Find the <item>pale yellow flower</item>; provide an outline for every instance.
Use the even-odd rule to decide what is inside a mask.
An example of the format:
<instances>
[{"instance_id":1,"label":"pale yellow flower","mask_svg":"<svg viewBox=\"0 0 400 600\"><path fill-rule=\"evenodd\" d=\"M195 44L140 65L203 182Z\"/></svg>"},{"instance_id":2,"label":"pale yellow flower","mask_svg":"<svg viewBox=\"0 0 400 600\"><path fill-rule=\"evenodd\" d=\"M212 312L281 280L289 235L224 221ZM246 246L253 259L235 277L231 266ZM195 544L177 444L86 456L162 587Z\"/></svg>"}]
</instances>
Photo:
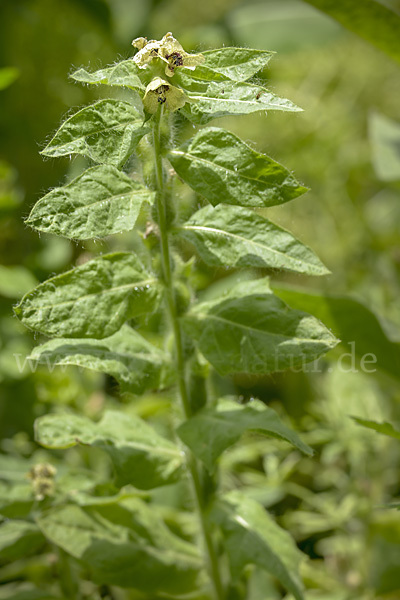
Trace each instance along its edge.
<instances>
[{"instance_id":1,"label":"pale yellow flower","mask_svg":"<svg viewBox=\"0 0 400 600\"><path fill-rule=\"evenodd\" d=\"M154 58L158 58L166 63L165 72L167 76L172 77L176 68L182 66L192 68L203 63L205 59L202 54L190 54L186 53L179 42L173 37L170 31L160 41L154 40L147 41L147 39L142 37L133 40L132 45L140 51L133 57L133 61L137 64L139 68L145 68Z\"/></svg>"},{"instance_id":2,"label":"pale yellow flower","mask_svg":"<svg viewBox=\"0 0 400 600\"><path fill-rule=\"evenodd\" d=\"M160 104L164 104L167 109L174 111L182 107L189 100L183 91L183 90L172 85L159 77L155 77L147 86L143 100L144 107L146 111L152 114L156 113Z\"/></svg>"}]
</instances>

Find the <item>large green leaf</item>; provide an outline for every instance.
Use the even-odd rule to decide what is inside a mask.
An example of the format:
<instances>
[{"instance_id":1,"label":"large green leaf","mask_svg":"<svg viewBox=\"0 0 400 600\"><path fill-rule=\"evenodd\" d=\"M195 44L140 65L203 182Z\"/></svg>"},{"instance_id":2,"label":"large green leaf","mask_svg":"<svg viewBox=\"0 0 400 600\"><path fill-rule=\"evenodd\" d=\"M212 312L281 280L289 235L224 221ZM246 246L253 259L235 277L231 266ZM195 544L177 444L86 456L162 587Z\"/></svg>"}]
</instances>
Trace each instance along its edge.
<instances>
[{"instance_id":1,"label":"large green leaf","mask_svg":"<svg viewBox=\"0 0 400 600\"><path fill-rule=\"evenodd\" d=\"M236 136L224 129L209 127L201 130L190 140L178 149L170 151L168 158L179 176L198 193L203 195L213 206L221 203L255 207L263 207L281 204L299 196L308 190L299 184L290 171L264 154L256 152Z\"/></svg>"},{"instance_id":2,"label":"large green leaf","mask_svg":"<svg viewBox=\"0 0 400 600\"><path fill-rule=\"evenodd\" d=\"M196 305L182 320L186 333L196 341L201 352L221 375L237 372L261 374L302 366L325 353L339 342L322 323L309 314L290 308L271 292L265 280L238 283L225 297Z\"/></svg>"},{"instance_id":3,"label":"large green leaf","mask_svg":"<svg viewBox=\"0 0 400 600\"><path fill-rule=\"evenodd\" d=\"M132 498L128 500L101 506L83 508L69 505L55 508L39 517L38 522L45 536L53 543L84 563L91 572L91 578L97 583L137 589L148 595L159 593L167 593L173 596L192 591L196 581L201 564L196 548L170 532L154 510L139 499Z\"/></svg>"},{"instance_id":4,"label":"large green leaf","mask_svg":"<svg viewBox=\"0 0 400 600\"><path fill-rule=\"evenodd\" d=\"M309 312L325 323L341 341L347 352L341 356L341 362L346 362L343 368L359 368L366 372L371 372L377 369L382 370L397 378L400 374L400 343L391 339L376 314L360 301L345 296L325 295L298 288L280 285L274 285L274 291L278 296L295 308L301 308ZM345 366L350 362L350 367Z\"/></svg>"},{"instance_id":5,"label":"large green leaf","mask_svg":"<svg viewBox=\"0 0 400 600\"><path fill-rule=\"evenodd\" d=\"M256 213L250 209L233 206L219 205L215 208L208 206L199 210L185 223L176 230L178 235L193 244L203 260L210 265L220 267L252 267L281 269L314 275L323 275L329 272L310 248L304 245L289 233Z\"/></svg>"},{"instance_id":6,"label":"large green leaf","mask_svg":"<svg viewBox=\"0 0 400 600\"><path fill-rule=\"evenodd\" d=\"M87 170L70 183L62 187L53 189L35 204L28 218L25 223L40 231L57 234L68 238L82 240L101 237L133 229L140 211L143 202L153 202L155 194L143 185L131 179L126 175L111 165L101 165Z\"/></svg>"},{"instance_id":7,"label":"large green leaf","mask_svg":"<svg viewBox=\"0 0 400 600\"><path fill-rule=\"evenodd\" d=\"M129 87L138 90L144 90L144 86L138 76L139 72L139 67L133 61L128 59L111 66L93 72L89 72L82 67L70 75L71 78L77 81L88 84L105 84L110 86Z\"/></svg>"},{"instance_id":8,"label":"large green leaf","mask_svg":"<svg viewBox=\"0 0 400 600\"><path fill-rule=\"evenodd\" d=\"M206 124L212 119L230 115L239 115L248 114L259 111L276 110L295 112L303 110L290 101L279 97L262 87L245 82L228 81L217 82L213 81L209 82L200 81L195 78L191 79L187 76L182 86L191 102L187 103L180 110L184 116L194 123L199 124Z\"/></svg>"},{"instance_id":9,"label":"large green leaf","mask_svg":"<svg viewBox=\"0 0 400 600\"><path fill-rule=\"evenodd\" d=\"M396 439L400 441L400 430L396 428L390 423L386 422L380 423L370 420L363 419L358 417L352 417L358 424L382 434Z\"/></svg>"},{"instance_id":10,"label":"large green leaf","mask_svg":"<svg viewBox=\"0 0 400 600\"><path fill-rule=\"evenodd\" d=\"M246 48L225 47L202 52L205 61L203 65L225 75L235 81L245 81L251 77L266 66L274 53L269 51Z\"/></svg>"},{"instance_id":11,"label":"large green leaf","mask_svg":"<svg viewBox=\"0 0 400 600\"><path fill-rule=\"evenodd\" d=\"M236 490L225 495L222 500L218 501L213 509L211 517L222 529L229 558L233 577L238 577L244 567L248 564L254 564L267 571L279 580L284 587L298 600L304 600L298 569L302 556L291 537L285 530L281 529L260 504Z\"/></svg>"},{"instance_id":12,"label":"large green leaf","mask_svg":"<svg viewBox=\"0 0 400 600\"><path fill-rule=\"evenodd\" d=\"M16 560L28 555L32 554L42 546L45 541L41 532L35 524L20 520L9 520L0 524L0 561L7 561Z\"/></svg>"},{"instance_id":13,"label":"large green leaf","mask_svg":"<svg viewBox=\"0 0 400 600\"><path fill-rule=\"evenodd\" d=\"M67 448L77 444L88 445L102 449L110 456L117 475L117 484L121 486L131 484L140 489L150 489L177 481L181 474L184 458L183 452L173 443L157 434L153 428L137 416L131 415L126 415L121 412L107 411L99 423L95 423L86 417L70 414L50 414L37 419L35 423L35 437L37 442L47 448Z\"/></svg>"},{"instance_id":14,"label":"large green leaf","mask_svg":"<svg viewBox=\"0 0 400 600\"><path fill-rule=\"evenodd\" d=\"M108 337L120 329L123 323L129 319L152 311L159 297L159 288L156 278L147 272L137 257L131 253L119 252L98 257L72 270L47 280L25 296L13 310L25 326L50 336L78 338L93 337L99 339Z\"/></svg>"},{"instance_id":15,"label":"large green leaf","mask_svg":"<svg viewBox=\"0 0 400 600\"><path fill-rule=\"evenodd\" d=\"M377 47L398 62L400 62L400 17L398 13L377 0L364 0L360 1L348 0L305 0L310 4L335 19L342 25L351 31Z\"/></svg>"},{"instance_id":16,"label":"large green leaf","mask_svg":"<svg viewBox=\"0 0 400 600\"><path fill-rule=\"evenodd\" d=\"M306 444L302 442L298 435L281 421L276 412L258 400L252 400L248 405L242 405L229 398L220 399L216 406L204 408L197 413L178 428L177 433L184 443L191 449L195 456L204 462L209 470L213 469L216 461L222 452L239 440L246 431L251 431L285 440L306 454L311 455L313 450Z\"/></svg>"},{"instance_id":17,"label":"large green leaf","mask_svg":"<svg viewBox=\"0 0 400 600\"><path fill-rule=\"evenodd\" d=\"M75 153L83 155L98 163L106 163L119 166L125 163L142 137L150 131L143 123L143 119L131 103L108 99L96 103L80 110L65 121L41 153L45 156L54 157L70 155Z\"/></svg>"},{"instance_id":18,"label":"large green leaf","mask_svg":"<svg viewBox=\"0 0 400 600\"><path fill-rule=\"evenodd\" d=\"M51 340L40 346L34 348L28 360L47 365L51 370L54 365L74 365L91 369L112 375L121 385L122 390L141 395L145 389L158 389L163 386L165 380L169 380L172 370L167 355L150 343L138 333L125 324L121 329L111 336L102 340L88 339L74 339L58 338Z\"/></svg>"}]
</instances>

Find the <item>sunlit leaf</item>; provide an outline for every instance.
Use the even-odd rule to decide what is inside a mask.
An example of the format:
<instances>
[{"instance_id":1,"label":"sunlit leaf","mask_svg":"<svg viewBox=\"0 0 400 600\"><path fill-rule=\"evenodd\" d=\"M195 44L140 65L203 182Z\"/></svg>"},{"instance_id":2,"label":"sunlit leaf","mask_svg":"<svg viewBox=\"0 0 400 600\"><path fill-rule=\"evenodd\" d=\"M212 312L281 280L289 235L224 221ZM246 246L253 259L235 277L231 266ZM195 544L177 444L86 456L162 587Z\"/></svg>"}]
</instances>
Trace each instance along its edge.
<instances>
[{"instance_id":1,"label":"sunlit leaf","mask_svg":"<svg viewBox=\"0 0 400 600\"><path fill-rule=\"evenodd\" d=\"M225 75L231 79L237 81L245 81L251 77L266 66L274 53L269 51L246 48L226 47L201 52L205 59L203 65Z\"/></svg>"},{"instance_id":2,"label":"sunlit leaf","mask_svg":"<svg viewBox=\"0 0 400 600\"><path fill-rule=\"evenodd\" d=\"M68 238L82 240L91 238L102 237L123 231L129 231L134 227L143 202L153 202L155 193L129 177L111 165L103 165L89 169L65 186L53 189L35 204L26 222L29 225L40 231L57 234Z\"/></svg>"},{"instance_id":3,"label":"sunlit leaf","mask_svg":"<svg viewBox=\"0 0 400 600\"><path fill-rule=\"evenodd\" d=\"M242 405L229 398L220 399L216 406L203 408L192 417L179 426L177 433L184 443L191 449L195 456L204 462L209 470L213 469L216 461L225 449L237 442L246 431L251 431L285 440L306 454L311 455L313 450L301 441L298 435L281 421L276 412L258 400L253 400L246 405Z\"/></svg>"},{"instance_id":4,"label":"sunlit leaf","mask_svg":"<svg viewBox=\"0 0 400 600\"><path fill-rule=\"evenodd\" d=\"M37 419L35 423L35 437L37 442L47 448L68 448L77 444L88 445L99 448L108 454L114 466L117 478L117 485L121 486L131 484L140 489L148 489L172 483L180 478L184 457L183 452L173 443L157 434L155 430L142 419L134 415L126 415L121 412L107 411L98 424L85 417L71 414L50 414Z\"/></svg>"},{"instance_id":5,"label":"sunlit leaf","mask_svg":"<svg viewBox=\"0 0 400 600\"><path fill-rule=\"evenodd\" d=\"M314 253L288 232L249 209L233 206L218 205L214 208L208 206L199 210L185 223L176 229L177 235L193 244L204 262L212 266L223 267L252 267L281 269L314 275L323 275L329 272Z\"/></svg>"},{"instance_id":6,"label":"sunlit leaf","mask_svg":"<svg viewBox=\"0 0 400 600\"><path fill-rule=\"evenodd\" d=\"M302 556L290 535L284 530L280 528L259 503L247 497L242 493L234 491L227 494L217 502L212 514L212 519L221 526L224 536L225 544L229 557L233 577L238 577L244 567L248 564L254 564L265 570L278 579L285 588L298 600L304 600L301 583L298 573L299 564Z\"/></svg>"},{"instance_id":7,"label":"sunlit leaf","mask_svg":"<svg viewBox=\"0 0 400 600\"><path fill-rule=\"evenodd\" d=\"M105 84L111 86L129 87L138 90L144 90L144 86L138 76L139 70L138 66L133 61L128 59L111 66L93 72L89 72L82 67L70 75L71 78L82 83L97 84Z\"/></svg>"},{"instance_id":8,"label":"sunlit leaf","mask_svg":"<svg viewBox=\"0 0 400 600\"><path fill-rule=\"evenodd\" d=\"M201 130L190 140L178 149L169 151L168 157L178 175L194 190L205 197L213 205L224 203L244 206L263 207L281 204L299 196L307 191L294 177L290 171L267 156L255 151L233 134L223 129L209 127Z\"/></svg>"},{"instance_id":9,"label":"sunlit leaf","mask_svg":"<svg viewBox=\"0 0 400 600\"><path fill-rule=\"evenodd\" d=\"M47 280L25 296L15 308L15 313L25 326L50 336L78 338L93 337L99 339L108 337L120 329L124 322L133 317L148 313L153 310L158 299L160 288L155 276L147 272L137 257L130 253L119 252L98 257L72 270Z\"/></svg>"},{"instance_id":10,"label":"sunlit leaf","mask_svg":"<svg viewBox=\"0 0 400 600\"><path fill-rule=\"evenodd\" d=\"M143 136L149 132L149 128L143 126L143 119L135 107L129 103L107 98L80 110L65 121L41 153L45 156L52 157L64 156L72 154L81 154L98 163L106 163L118 166L123 165L134 151L137 144Z\"/></svg>"},{"instance_id":11,"label":"sunlit leaf","mask_svg":"<svg viewBox=\"0 0 400 600\"><path fill-rule=\"evenodd\" d=\"M302 366L325 353L339 342L322 323L309 314L290 308L270 291L265 280L240 283L224 297L196 305L184 318L183 322L186 333L196 341L201 352L221 375L237 372L261 374Z\"/></svg>"}]
</instances>

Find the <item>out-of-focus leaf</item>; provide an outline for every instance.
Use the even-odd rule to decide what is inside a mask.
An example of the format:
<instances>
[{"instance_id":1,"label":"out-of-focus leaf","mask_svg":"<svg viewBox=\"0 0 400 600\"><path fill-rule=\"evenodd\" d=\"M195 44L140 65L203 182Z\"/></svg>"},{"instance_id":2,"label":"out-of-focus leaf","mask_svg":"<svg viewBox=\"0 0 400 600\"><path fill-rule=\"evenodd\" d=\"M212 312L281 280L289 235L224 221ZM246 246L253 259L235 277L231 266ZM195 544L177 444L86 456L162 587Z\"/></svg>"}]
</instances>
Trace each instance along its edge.
<instances>
[{"instance_id":1,"label":"out-of-focus leaf","mask_svg":"<svg viewBox=\"0 0 400 600\"><path fill-rule=\"evenodd\" d=\"M313 360L325 353L336 345L338 341L321 322L310 315L301 311L293 310L271 292L265 279L237 284L226 297L196 305L184 318L183 323L187 334L196 341L201 352L221 375L237 372L261 374L297 367Z\"/></svg>"},{"instance_id":2,"label":"out-of-focus leaf","mask_svg":"<svg viewBox=\"0 0 400 600\"><path fill-rule=\"evenodd\" d=\"M382 181L391 181L400 180L400 123L376 112L372 112L369 118L369 130L372 152L373 163L376 174Z\"/></svg>"},{"instance_id":3,"label":"out-of-focus leaf","mask_svg":"<svg viewBox=\"0 0 400 600\"><path fill-rule=\"evenodd\" d=\"M301 555L289 533L279 527L260 504L237 491L233 491L223 496L222 500L218 501L213 509L211 517L222 529L229 558L233 577L239 576L243 568L248 564L254 564L267 571L279 580L286 589L293 594L296 600L304 600L301 583L298 572Z\"/></svg>"},{"instance_id":4,"label":"out-of-focus leaf","mask_svg":"<svg viewBox=\"0 0 400 600\"><path fill-rule=\"evenodd\" d=\"M275 52L246 48L224 47L202 52L205 59L204 66L209 67L214 70L225 75L235 81L245 81L251 77L266 66Z\"/></svg>"},{"instance_id":5,"label":"out-of-focus leaf","mask_svg":"<svg viewBox=\"0 0 400 600\"><path fill-rule=\"evenodd\" d=\"M138 77L139 69L137 65L133 61L128 59L106 68L98 70L92 73L83 68L80 69L71 74L71 78L82 83L97 84L105 84L111 86L116 86L129 87L133 89L140 90L144 89L144 86Z\"/></svg>"},{"instance_id":6,"label":"out-of-focus leaf","mask_svg":"<svg viewBox=\"0 0 400 600\"><path fill-rule=\"evenodd\" d=\"M311 455L313 450L301 441L298 435L281 421L276 412L258 400L254 400L246 405L241 405L229 398L219 400L217 406L204 408L182 424L177 431L179 436L198 458L204 462L209 470L213 469L216 461L225 449L237 442L246 431L251 431L285 440L306 454Z\"/></svg>"},{"instance_id":7,"label":"out-of-focus leaf","mask_svg":"<svg viewBox=\"0 0 400 600\"><path fill-rule=\"evenodd\" d=\"M400 35L400 17L398 13L383 4L377 0L365 0L354 2L354 0L304 0L336 20L342 25L383 51L396 61L400 63L400 47L399 43Z\"/></svg>"},{"instance_id":8,"label":"out-of-focus leaf","mask_svg":"<svg viewBox=\"0 0 400 600\"><path fill-rule=\"evenodd\" d=\"M159 285L155 277L147 272L135 254L121 252L101 256L72 270L47 280L25 296L14 310L25 326L50 336L78 338L93 338L101 339L108 337L120 329L124 322L133 317L152 312L159 295Z\"/></svg>"},{"instance_id":9,"label":"out-of-focus leaf","mask_svg":"<svg viewBox=\"0 0 400 600\"><path fill-rule=\"evenodd\" d=\"M140 395L145 389L149 389L162 387L164 378L170 374L172 368L165 354L146 340L139 334L127 325L123 325L121 329L111 336L102 340L68 339L62 338L55 339L33 349L29 359L47 365L50 369L54 365L74 365L91 369L112 375L121 385L123 391L128 391Z\"/></svg>"},{"instance_id":10,"label":"out-of-focus leaf","mask_svg":"<svg viewBox=\"0 0 400 600\"><path fill-rule=\"evenodd\" d=\"M128 416L120 412L108 411L97 424L85 417L71 414L51 414L38 418L35 423L35 435L37 442L47 448L67 448L79 444L100 448L110 456L117 475L117 484L121 486L131 484L140 489L150 489L177 481L181 475L184 457L183 452L173 443L157 434L153 428L137 416Z\"/></svg>"},{"instance_id":11,"label":"out-of-focus leaf","mask_svg":"<svg viewBox=\"0 0 400 600\"><path fill-rule=\"evenodd\" d=\"M41 532L35 524L19 520L9 520L0 524L0 560L10 561L19 559L27 555L32 554L43 545L45 541Z\"/></svg>"},{"instance_id":12,"label":"out-of-focus leaf","mask_svg":"<svg viewBox=\"0 0 400 600\"><path fill-rule=\"evenodd\" d=\"M59 597L38 588L29 583L25 582L26 583L20 583L2 584L0 591L0 600L61 600Z\"/></svg>"},{"instance_id":13,"label":"out-of-focus leaf","mask_svg":"<svg viewBox=\"0 0 400 600\"><path fill-rule=\"evenodd\" d=\"M0 265L0 295L10 298L19 298L30 290L33 286L37 285L37 281L34 275L29 270L22 266L8 266Z\"/></svg>"},{"instance_id":14,"label":"out-of-focus leaf","mask_svg":"<svg viewBox=\"0 0 400 600\"><path fill-rule=\"evenodd\" d=\"M182 114L192 122L198 124L206 124L212 119L230 115L242 115L260 111L275 110L298 112L303 110L287 99L281 98L264 88L250 83L232 81L212 82L202 82L194 78L191 82L187 76L184 89L191 102L187 103L180 109Z\"/></svg>"},{"instance_id":15,"label":"out-of-focus leaf","mask_svg":"<svg viewBox=\"0 0 400 600\"><path fill-rule=\"evenodd\" d=\"M155 193L129 177L111 165L102 165L87 170L70 183L62 187L53 189L35 204L28 218L25 222L29 225L40 231L57 234L72 239L84 240L89 238L104 237L108 235L131 230L135 224L143 202L153 202Z\"/></svg>"},{"instance_id":16,"label":"out-of-focus leaf","mask_svg":"<svg viewBox=\"0 0 400 600\"><path fill-rule=\"evenodd\" d=\"M4 67L0 69L0 90L6 89L8 87L19 77L20 73L19 69L15 67Z\"/></svg>"},{"instance_id":17,"label":"out-of-focus leaf","mask_svg":"<svg viewBox=\"0 0 400 600\"><path fill-rule=\"evenodd\" d=\"M106 163L116 166L122 166L133 152L137 144L143 136L151 131L143 125L143 119L135 107L130 103L107 99L98 102L82 109L66 120L61 126L52 139L42 151L42 155L50 157L56 157L74 154L80 154L89 158L98 163Z\"/></svg>"},{"instance_id":18,"label":"out-of-focus leaf","mask_svg":"<svg viewBox=\"0 0 400 600\"><path fill-rule=\"evenodd\" d=\"M380 369L397 378L400 373L400 343L391 340L376 314L359 301L343 296L324 295L286 286L274 284L274 291L281 298L295 308L301 308L311 313L326 324L347 348L351 345L347 352L347 357L351 356L351 352L360 361L361 369L368 372Z\"/></svg>"},{"instance_id":19,"label":"out-of-focus leaf","mask_svg":"<svg viewBox=\"0 0 400 600\"><path fill-rule=\"evenodd\" d=\"M48 539L82 562L88 567L95 582L137 589L148 595L162 592L174 596L191 591L195 584L201 564L196 548L171 533L152 508L139 499L130 499L119 503L93 507L63 506L51 510L39 518L39 526Z\"/></svg>"},{"instance_id":20,"label":"out-of-focus leaf","mask_svg":"<svg viewBox=\"0 0 400 600\"><path fill-rule=\"evenodd\" d=\"M400 430L396 429L392 424L387 422L381 423L353 416L352 418L359 424L365 427L387 436L400 440Z\"/></svg>"},{"instance_id":21,"label":"out-of-focus leaf","mask_svg":"<svg viewBox=\"0 0 400 600\"><path fill-rule=\"evenodd\" d=\"M293 176L290 171L264 154L256 152L236 136L224 129L209 127L201 130L188 142L178 149L170 151L168 158L178 174L192 189L201 194L214 206L221 203L246 206L263 207L281 204L299 196L307 191Z\"/></svg>"},{"instance_id":22,"label":"out-of-focus leaf","mask_svg":"<svg viewBox=\"0 0 400 600\"><path fill-rule=\"evenodd\" d=\"M368 583L375 593L377 597L386 597L395 599L399 595L400 587L400 572L398 567L400 559L400 515L391 511L375 511L375 516L369 526L368 538L370 546L370 554L368 578Z\"/></svg>"},{"instance_id":23,"label":"out-of-focus leaf","mask_svg":"<svg viewBox=\"0 0 400 600\"><path fill-rule=\"evenodd\" d=\"M233 206L218 205L214 208L208 206L199 210L185 223L176 229L177 235L193 244L205 263L213 266L224 267L248 267L281 269L314 275L322 275L330 273L310 248L304 245L288 232L259 215L250 209Z\"/></svg>"}]
</instances>

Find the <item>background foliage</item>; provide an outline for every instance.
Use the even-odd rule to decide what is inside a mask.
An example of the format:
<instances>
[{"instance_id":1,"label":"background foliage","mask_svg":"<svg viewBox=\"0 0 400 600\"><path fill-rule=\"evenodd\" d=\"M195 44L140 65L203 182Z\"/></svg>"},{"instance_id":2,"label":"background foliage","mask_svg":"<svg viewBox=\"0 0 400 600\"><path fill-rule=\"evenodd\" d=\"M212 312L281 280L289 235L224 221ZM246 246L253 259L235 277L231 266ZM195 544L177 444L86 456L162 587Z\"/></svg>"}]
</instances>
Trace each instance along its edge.
<instances>
[{"instance_id":1,"label":"background foliage","mask_svg":"<svg viewBox=\"0 0 400 600\"><path fill-rule=\"evenodd\" d=\"M292 372L266 377L234 377L226 389L215 375L214 383L225 395L235 391L245 398L255 395L306 434L303 439L317 451L309 458L269 440L249 436L246 445L232 450L222 456L224 489L245 488L250 496L260 500L294 536L310 559L302 569L310 600L395 599L400 594L400 515L388 506L399 496L399 442L362 427L351 416L378 422L399 420L400 327L399 288L400 252L400 151L398 99L400 88L398 51L389 31L398 31L398 1L386 2L385 19L371 31L368 11L356 20L361 29L352 34L308 4L330 11L332 4L345 6L347 2L256 1L209 0L188 4L184 1L101 0L4 0L0 5L0 162L0 507L2 518L24 516L30 503L13 502L8 492L11 481L30 488L26 473L31 463L50 458L57 467L59 491L77 486L63 474L73 467L81 487L93 485L93 473L108 473L109 464L72 447L66 454L48 453L33 443L33 421L37 416L70 408L95 419L108 407L151 419L161 430L169 427L169 394L137 400L133 395L117 396L115 381L98 374L71 368L47 369L23 361L37 341L12 317L12 305L25 292L44 279L101 252L114 250L116 242L112 237L100 243L81 242L77 245L44 233L40 238L22 223L32 205L48 189L77 176L84 166L83 159L42 159L38 153L63 114L94 100L104 91L75 85L67 76L72 67L91 65L91 70L131 55L130 40L142 34L159 39L168 29L191 51L222 45L242 45L279 52L263 75L272 90L305 108L304 114L253 116L220 119L224 127L255 145L255 149L296 168L296 176L311 189L303 199L269 210L268 216L311 246L333 273L317 280L279 275L275 291L296 309L296 301L324 321L343 342L311 371ZM50 552L41 553L42 541L26 531L26 548L0 547L0 597L10 597L13 581L38 586L58 578ZM210 271L199 261L194 271L198 286L212 281L231 286L230 272L218 267ZM272 580L252 581L252 600L282 598L282 593ZM163 502L171 507L171 523L186 500L173 486L163 489ZM377 355L376 373L363 373L359 361L366 352ZM118 247L133 250L134 238L128 233L119 238ZM383 12L382 4L369 0L373 11ZM354 348L355 360L342 357Z\"/></svg>"}]
</instances>

